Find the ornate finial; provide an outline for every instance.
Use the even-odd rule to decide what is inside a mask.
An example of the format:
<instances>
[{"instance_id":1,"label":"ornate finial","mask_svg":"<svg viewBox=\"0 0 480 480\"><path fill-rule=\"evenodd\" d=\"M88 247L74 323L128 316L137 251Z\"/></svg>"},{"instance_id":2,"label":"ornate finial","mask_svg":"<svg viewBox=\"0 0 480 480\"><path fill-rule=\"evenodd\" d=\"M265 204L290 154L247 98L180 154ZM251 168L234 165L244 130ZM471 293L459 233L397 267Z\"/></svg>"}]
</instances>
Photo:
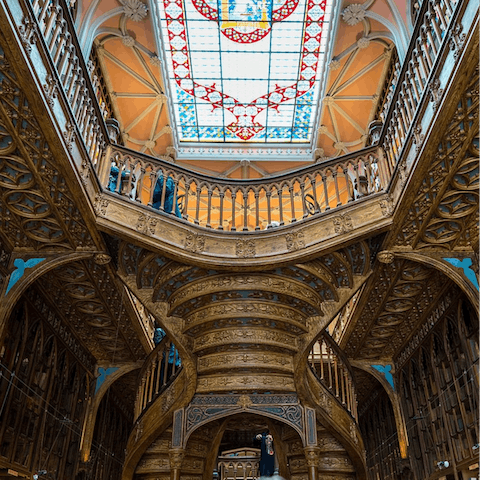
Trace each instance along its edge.
<instances>
[{"instance_id":1,"label":"ornate finial","mask_svg":"<svg viewBox=\"0 0 480 480\"><path fill-rule=\"evenodd\" d=\"M365 9L363 5L359 4L351 4L344 9L342 13L342 18L349 26L353 26L357 24L362 21L365 17Z\"/></svg>"}]
</instances>

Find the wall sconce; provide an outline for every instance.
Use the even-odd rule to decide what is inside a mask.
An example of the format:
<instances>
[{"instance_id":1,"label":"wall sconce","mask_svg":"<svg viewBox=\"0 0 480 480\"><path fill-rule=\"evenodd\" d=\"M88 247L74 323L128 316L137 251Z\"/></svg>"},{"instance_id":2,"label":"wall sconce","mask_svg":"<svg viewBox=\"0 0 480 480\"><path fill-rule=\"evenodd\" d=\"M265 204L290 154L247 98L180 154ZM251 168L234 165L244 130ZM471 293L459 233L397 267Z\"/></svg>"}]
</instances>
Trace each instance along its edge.
<instances>
[{"instance_id":1,"label":"wall sconce","mask_svg":"<svg viewBox=\"0 0 480 480\"><path fill-rule=\"evenodd\" d=\"M445 460L446 461L441 461L437 463L437 467L441 470L448 468L450 465L449 461Z\"/></svg>"}]
</instances>

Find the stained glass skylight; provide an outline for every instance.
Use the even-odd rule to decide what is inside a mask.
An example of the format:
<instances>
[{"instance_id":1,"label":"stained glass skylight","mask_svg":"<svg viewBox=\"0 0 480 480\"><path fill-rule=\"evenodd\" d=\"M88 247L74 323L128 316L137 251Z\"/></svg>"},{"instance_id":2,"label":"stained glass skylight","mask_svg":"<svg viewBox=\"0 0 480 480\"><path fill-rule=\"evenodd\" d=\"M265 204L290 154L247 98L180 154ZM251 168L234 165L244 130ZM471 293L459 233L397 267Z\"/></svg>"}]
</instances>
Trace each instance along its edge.
<instances>
[{"instance_id":1,"label":"stained glass skylight","mask_svg":"<svg viewBox=\"0 0 480 480\"><path fill-rule=\"evenodd\" d=\"M307 143L311 140L320 90L320 76L323 70L328 25L331 13L330 0L158 0L163 42L166 53L168 82L173 105L177 137L180 142L206 142Z\"/></svg>"}]
</instances>

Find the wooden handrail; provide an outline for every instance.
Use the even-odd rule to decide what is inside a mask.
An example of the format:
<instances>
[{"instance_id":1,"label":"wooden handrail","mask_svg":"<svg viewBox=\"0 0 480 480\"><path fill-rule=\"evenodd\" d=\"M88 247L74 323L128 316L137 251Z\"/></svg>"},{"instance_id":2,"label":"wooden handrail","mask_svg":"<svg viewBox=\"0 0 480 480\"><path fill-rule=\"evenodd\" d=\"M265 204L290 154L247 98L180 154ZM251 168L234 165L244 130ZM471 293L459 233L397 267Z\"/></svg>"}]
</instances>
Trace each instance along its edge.
<instances>
[{"instance_id":1,"label":"wooden handrail","mask_svg":"<svg viewBox=\"0 0 480 480\"><path fill-rule=\"evenodd\" d=\"M106 158L110 165L101 181L106 190L156 209L166 214L176 216L196 225L219 230L242 231L258 231L288 224L334 209L342 205L381 191L389 179L382 164L384 158L378 147L372 147L322 163L302 168L292 173L251 180L217 179L203 175L182 167L117 146L111 146Z\"/></svg>"},{"instance_id":2,"label":"wooden handrail","mask_svg":"<svg viewBox=\"0 0 480 480\"><path fill-rule=\"evenodd\" d=\"M63 95L72 112L71 116L79 131L90 159L94 165L98 163L108 142L108 133L104 121L105 113L100 107L96 92L92 84L91 72L84 60L67 3L63 0L32 0L26 3L32 17L36 19L39 32L42 36L45 49L49 54L51 67L57 74L57 79ZM73 124L67 132L67 141L71 141L75 133Z\"/></svg>"},{"instance_id":3,"label":"wooden handrail","mask_svg":"<svg viewBox=\"0 0 480 480\"><path fill-rule=\"evenodd\" d=\"M424 0L417 12L417 20L411 36L411 41L400 72L397 78L398 83L395 87L388 112L385 118L379 144L384 148L388 170L391 175L403 154L403 148L416 132L411 131L415 126L420 109L429 93L428 88L430 81L431 74L434 70L444 43L450 41L447 33L456 17L454 14L461 3L459 0Z\"/></svg>"},{"instance_id":4,"label":"wooden handrail","mask_svg":"<svg viewBox=\"0 0 480 480\"><path fill-rule=\"evenodd\" d=\"M309 354L308 359L309 366L316 377L332 394L350 414L354 419L358 419L356 394L353 373L350 365L346 356L327 332L323 332L313 346Z\"/></svg>"},{"instance_id":5,"label":"wooden handrail","mask_svg":"<svg viewBox=\"0 0 480 480\"><path fill-rule=\"evenodd\" d=\"M138 378L136 399L135 406L135 420L139 418L142 414L165 390L177 377L182 368L179 354L173 343L168 337L164 337L162 340L149 355L145 361Z\"/></svg>"}]
</instances>

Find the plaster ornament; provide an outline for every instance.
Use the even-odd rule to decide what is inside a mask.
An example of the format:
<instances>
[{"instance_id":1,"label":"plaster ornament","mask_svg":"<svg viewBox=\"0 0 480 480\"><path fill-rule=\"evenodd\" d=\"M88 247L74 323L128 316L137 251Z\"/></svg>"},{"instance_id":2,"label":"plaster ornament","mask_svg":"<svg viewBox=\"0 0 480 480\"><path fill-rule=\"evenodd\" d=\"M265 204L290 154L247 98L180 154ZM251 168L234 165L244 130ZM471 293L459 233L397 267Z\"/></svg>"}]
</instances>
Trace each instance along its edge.
<instances>
[{"instance_id":1,"label":"plaster ornament","mask_svg":"<svg viewBox=\"0 0 480 480\"><path fill-rule=\"evenodd\" d=\"M370 39L369 39L366 37L361 37L357 42L357 46L359 49L363 49L367 48L370 44Z\"/></svg>"},{"instance_id":2,"label":"plaster ornament","mask_svg":"<svg viewBox=\"0 0 480 480\"><path fill-rule=\"evenodd\" d=\"M330 62L329 67L331 71L333 71L338 69L339 67L340 69L340 61L335 59L334 59Z\"/></svg>"},{"instance_id":3,"label":"plaster ornament","mask_svg":"<svg viewBox=\"0 0 480 480\"><path fill-rule=\"evenodd\" d=\"M152 66L161 67L162 63L162 60L156 55L150 57L150 62Z\"/></svg>"},{"instance_id":4,"label":"plaster ornament","mask_svg":"<svg viewBox=\"0 0 480 480\"><path fill-rule=\"evenodd\" d=\"M144 19L147 15L148 9L146 5L139 0L120 0L120 2L123 6L123 12L125 16L133 21L138 22Z\"/></svg>"},{"instance_id":5,"label":"plaster ornament","mask_svg":"<svg viewBox=\"0 0 480 480\"><path fill-rule=\"evenodd\" d=\"M326 106L332 105L334 102L335 101L333 97L328 95L323 98L323 104Z\"/></svg>"},{"instance_id":6,"label":"plaster ornament","mask_svg":"<svg viewBox=\"0 0 480 480\"><path fill-rule=\"evenodd\" d=\"M365 17L365 9L363 5L359 4L351 4L344 9L342 13L342 18L349 26L353 26L357 24L362 21Z\"/></svg>"},{"instance_id":7,"label":"plaster ornament","mask_svg":"<svg viewBox=\"0 0 480 480\"><path fill-rule=\"evenodd\" d=\"M125 36L122 36L122 44L126 46L127 47L133 47L135 44L135 39L131 36L127 35L123 35Z\"/></svg>"}]
</instances>

